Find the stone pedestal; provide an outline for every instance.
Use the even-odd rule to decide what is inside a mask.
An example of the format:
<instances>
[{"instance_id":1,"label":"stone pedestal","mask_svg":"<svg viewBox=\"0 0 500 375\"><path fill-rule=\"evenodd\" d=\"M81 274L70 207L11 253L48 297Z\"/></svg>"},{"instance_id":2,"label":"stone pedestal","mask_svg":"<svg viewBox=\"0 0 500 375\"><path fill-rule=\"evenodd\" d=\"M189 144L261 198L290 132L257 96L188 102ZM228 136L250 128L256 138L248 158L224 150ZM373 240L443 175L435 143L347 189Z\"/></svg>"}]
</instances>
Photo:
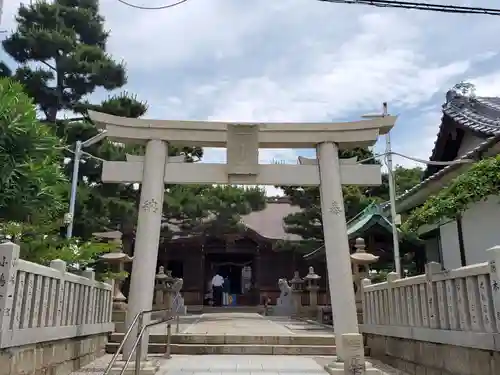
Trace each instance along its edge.
<instances>
[{"instance_id":1,"label":"stone pedestal","mask_svg":"<svg viewBox=\"0 0 500 375\"><path fill-rule=\"evenodd\" d=\"M294 276L291 281L290 279L290 283L292 290L292 294L293 302L296 314L300 314L300 313L302 306L302 295L303 291L304 281L299 275L299 271L294 271Z\"/></svg>"},{"instance_id":2,"label":"stone pedestal","mask_svg":"<svg viewBox=\"0 0 500 375\"><path fill-rule=\"evenodd\" d=\"M365 369L359 367L351 369L345 370L344 363L340 362L334 362L330 364L325 366L324 368L328 373L333 375L337 374L338 375L342 374L349 375L385 375L385 373L380 370L373 367L370 362L365 362Z\"/></svg>"},{"instance_id":3,"label":"stone pedestal","mask_svg":"<svg viewBox=\"0 0 500 375\"><path fill-rule=\"evenodd\" d=\"M362 280L370 276L370 265L378 261L379 257L366 252L365 247L365 242L363 238L357 238L355 242L355 246L356 250L351 256L351 260L353 271L353 278L355 290L355 297L357 312L360 313L362 312L362 290L361 286Z\"/></svg>"},{"instance_id":4,"label":"stone pedestal","mask_svg":"<svg viewBox=\"0 0 500 375\"><path fill-rule=\"evenodd\" d=\"M141 366L140 368L139 375L155 375L158 371L160 367L159 361L146 360L141 362ZM121 372L125 364L125 361L116 361L111 370L109 374L112 375L119 375ZM126 371L125 369L124 375L135 375L135 362L131 361L127 366Z\"/></svg>"},{"instance_id":5,"label":"stone pedestal","mask_svg":"<svg viewBox=\"0 0 500 375\"><path fill-rule=\"evenodd\" d=\"M310 286L312 287L308 287L309 295L309 302L311 307L317 307L318 303L318 293L319 287L317 286Z\"/></svg>"},{"instance_id":6,"label":"stone pedestal","mask_svg":"<svg viewBox=\"0 0 500 375\"><path fill-rule=\"evenodd\" d=\"M340 340L342 342L343 354L343 362L334 362L326 366L325 365L325 370L331 374L361 375L370 374L383 374L380 370L373 368L370 363L366 362L364 357L363 338L361 334L355 333L350 334L342 334Z\"/></svg>"}]
</instances>

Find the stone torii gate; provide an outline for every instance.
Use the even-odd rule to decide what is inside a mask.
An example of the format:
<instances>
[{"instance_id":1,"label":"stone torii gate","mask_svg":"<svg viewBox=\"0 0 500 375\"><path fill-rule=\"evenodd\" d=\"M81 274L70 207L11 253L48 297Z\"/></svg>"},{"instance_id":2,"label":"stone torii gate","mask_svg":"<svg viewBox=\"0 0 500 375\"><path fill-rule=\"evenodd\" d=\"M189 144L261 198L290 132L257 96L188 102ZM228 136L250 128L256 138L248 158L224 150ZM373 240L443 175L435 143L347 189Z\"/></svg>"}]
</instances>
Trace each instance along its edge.
<instances>
[{"instance_id":1,"label":"stone torii gate","mask_svg":"<svg viewBox=\"0 0 500 375\"><path fill-rule=\"evenodd\" d=\"M107 130L107 135L112 141L147 145L145 155L130 157L124 162L107 161L103 163L102 182L138 183L142 185L129 297L127 320L128 325L137 313L151 309L153 298L165 183L172 184L219 184L303 186L320 185L321 204L330 293L337 337L345 333L359 333L358 328L342 190L342 184L363 185L381 185L381 170L379 165L358 165L355 159L339 159L339 150L374 145L379 135L386 134L394 125L396 120L394 116L344 123L240 123L138 119L125 118L89 111L90 118L99 127ZM227 164L183 163L177 158L168 158L168 144L179 146L227 147ZM302 159L300 164L294 165L275 164L263 165L258 163L258 148L316 148L318 160ZM146 360L148 334L144 338L142 358ZM133 338L125 346L124 354L129 355ZM339 347L339 355L343 358L343 350Z\"/></svg>"}]
</instances>

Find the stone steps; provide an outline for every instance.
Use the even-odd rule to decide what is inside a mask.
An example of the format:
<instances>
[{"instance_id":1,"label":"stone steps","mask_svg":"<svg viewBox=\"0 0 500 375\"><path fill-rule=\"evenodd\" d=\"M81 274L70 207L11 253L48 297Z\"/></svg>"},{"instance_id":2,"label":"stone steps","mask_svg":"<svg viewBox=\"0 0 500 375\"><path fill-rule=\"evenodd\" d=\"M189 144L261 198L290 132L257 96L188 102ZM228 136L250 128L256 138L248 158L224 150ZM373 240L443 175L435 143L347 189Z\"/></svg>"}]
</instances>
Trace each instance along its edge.
<instances>
[{"instance_id":1,"label":"stone steps","mask_svg":"<svg viewBox=\"0 0 500 375\"><path fill-rule=\"evenodd\" d=\"M199 355L208 354L234 354L265 355L307 355L328 356L335 355L336 351L335 341L334 337L327 335L316 335L304 336L300 335L288 336L260 336L224 335L178 334L171 337L171 354ZM167 337L163 334L150 334L149 339L148 353L165 353ZM114 353L123 339L123 334L115 333L110 336L110 340L106 347L106 353Z\"/></svg>"},{"instance_id":2,"label":"stone steps","mask_svg":"<svg viewBox=\"0 0 500 375\"><path fill-rule=\"evenodd\" d=\"M243 344L171 344L171 354L194 355L222 354L231 355L294 355L317 356L332 356L336 354L336 347L333 345L329 346L319 345L308 346L298 345L265 345ZM150 343L148 346L148 353L153 354L161 354L166 352L166 344L156 343ZM107 343L106 350L107 353L115 353L120 343Z\"/></svg>"},{"instance_id":3,"label":"stone steps","mask_svg":"<svg viewBox=\"0 0 500 375\"><path fill-rule=\"evenodd\" d=\"M229 313L233 312L246 313L255 313L262 314L265 310L265 306L222 306L218 307L208 306L187 306L187 312L195 314L208 313Z\"/></svg>"},{"instance_id":4,"label":"stone steps","mask_svg":"<svg viewBox=\"0 0 500 375\"><path fill-rule=\"evenodd\" d=\"M173 334L171 340L171 344L196 345L236 345L240 344L249 345L283 345L316 346L328 346L335 345L335 337L328 335L307 335L279 336L261 336L227 335L182 334ZM164 344L167 340L166 334L149 334L149 342L152 344ZM123 339L124 333L113 333L110 337L109 343L120 343Z\"/></svg>"}]
</instances>

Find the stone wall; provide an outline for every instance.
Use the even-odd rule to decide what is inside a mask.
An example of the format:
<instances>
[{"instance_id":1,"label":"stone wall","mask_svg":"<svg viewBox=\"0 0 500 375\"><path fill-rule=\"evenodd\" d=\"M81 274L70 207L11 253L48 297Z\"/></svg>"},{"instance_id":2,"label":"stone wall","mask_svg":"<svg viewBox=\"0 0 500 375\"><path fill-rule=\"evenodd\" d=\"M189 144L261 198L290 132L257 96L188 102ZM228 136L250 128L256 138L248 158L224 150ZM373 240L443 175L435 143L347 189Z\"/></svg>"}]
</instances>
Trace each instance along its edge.
<instances>
[{"instance_id":1,"label":"stone wall","mask_svg":"<svg viewBox=\"0 0 500 375\"><path fill-rule=\"evenodd\" d=\"M371 357L378 359L394 367L413 375L500 375L500 352L442 344L370 334L365 334L365 341Z\"/></svg>"},{"instance_id":2,"label":"stone wall","mask_svg":"<svg viewBox=\"0 0 500 375\"><path fill-rule=\"evenodd\" d=\"M105 347L107 340L107 334L103 333L95 335L79 337L20 346L0 349L0 375L66 375L88 364L105 353Z\"/></svg>"}]
</instances>

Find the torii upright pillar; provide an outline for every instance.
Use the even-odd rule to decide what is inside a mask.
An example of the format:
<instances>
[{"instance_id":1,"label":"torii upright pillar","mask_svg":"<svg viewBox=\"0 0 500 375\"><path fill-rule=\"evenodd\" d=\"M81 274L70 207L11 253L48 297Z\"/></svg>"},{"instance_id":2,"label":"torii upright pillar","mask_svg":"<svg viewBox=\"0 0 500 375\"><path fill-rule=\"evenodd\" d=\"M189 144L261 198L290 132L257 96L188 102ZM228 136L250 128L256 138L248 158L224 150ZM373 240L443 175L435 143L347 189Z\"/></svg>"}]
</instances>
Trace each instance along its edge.
<instances>
[{"instance_id":1,"label":"torii upright pillar","mask_svg":"<svg viewBox=\"0 0 500 375\"><path fill-rule=\"evenodd\" d=\"M129 327L137 314L145 310L150 310L154 296L154 289L157 263L164 195L164 171L168 156L167 143L161 140L151 140L147 142L144 162L138 218L134 250L134 258L130 283L128 305L126 317L127 328ZM132 328L131 339L125 342L123 354L124 360L132 353L133 345L138 332L138 324ZM149 335L143 335L141 345L141 360L146 361ZM147 324L151 315L146 313L143 317L143 324Z\"/></svg>"},{"instance_id":2,"label":"torii upright pillar","mask_svg":"<svg viewBox=\"0 0 500 375\"><path fill-rule=\"evenodd\" d=\"M354 290L351 269L350 250L347 235L347 229L341 180L339 180L340 172L339 148L334 142L327 142L317 145L317 151L320 179L320 195L324 241L329 281L329 285L335 334L338 339L336 340L338 361L342 361L343 349L341 345L341 335L345 333L359 333Z\"/></svg>"}]
</instances>

